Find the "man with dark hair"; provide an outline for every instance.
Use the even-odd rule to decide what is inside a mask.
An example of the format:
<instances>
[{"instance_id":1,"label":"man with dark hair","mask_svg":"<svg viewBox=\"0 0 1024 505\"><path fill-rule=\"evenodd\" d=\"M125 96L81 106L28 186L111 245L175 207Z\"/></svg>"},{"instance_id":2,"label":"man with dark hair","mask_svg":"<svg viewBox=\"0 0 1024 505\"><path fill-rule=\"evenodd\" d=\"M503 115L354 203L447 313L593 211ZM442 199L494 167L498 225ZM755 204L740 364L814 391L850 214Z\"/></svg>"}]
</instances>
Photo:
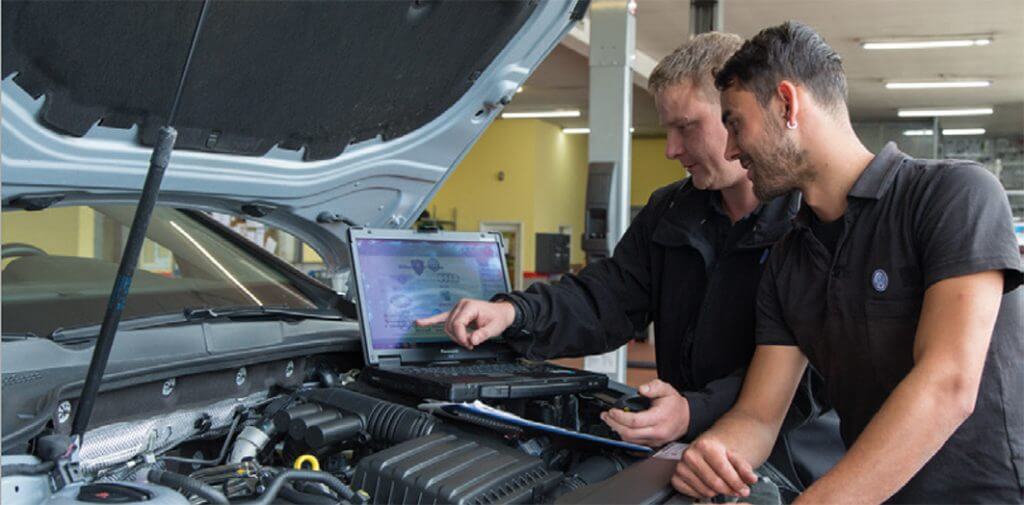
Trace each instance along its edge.
<instances>
[{"instance_id":1,"label":"man with dark hair","mask_svg":"<svg viewBox=\"0 0 1024 505\"><path fill-rule=\"evenodd\" d=\"M769 248L787 229L798 205L798 194L758 202L740 164L721 157L728 136L720 121L719 95L711 76L743 42L738 35L705 32L687 42L660 62L648 80L661 121L668 132L665 157L679 161L690 176L655 191L619 242L611 258L596 262L554 284L535 284L525 291L501 295L494 300L462 300L449 312L418 320L417 325L445 324L446 331L458 344L471 348L497 335L531 360L597 354L619 348L652 321L655 327L658 379L640 386L640 393L652 400L652 407L640 413L611 408L601 418L625 440L653 447L698 436L734 403L753 349L756 286ZM842 452L833 413L823 416L807 379L797 396L787 428L770 458L777 483L801 489L830 468Z\"/></svg>"},{"instance_id":2,"label":"man with dark hair","mask_svg":"<svg viewBox=\"0 0 1024 505\"><path fill-rule=\"evenodd\" d=\"M1020 254L1017 249L1008 200L998 180L978 164L965 161L913 159L889 144L875 156L862 145L851 126L845 100L845 81L839 57L813 29L799 23L791 22L761 31L733 56L715 77L722 94L722 119L729 133L725 158L742 162L761 200L799 189L805 197L793 229L773 249L759 288L755 354L736 405L686 450L672 480L677 489L692 496L736 494L755 479L751 471L769 454L793 393L808 362L825 377L830 398L839 413L847 455L797 500L809 503L864 502L958 503L973 502L1017 503L1024 500L1024 300Z\"/></svg>"}]
</instances>

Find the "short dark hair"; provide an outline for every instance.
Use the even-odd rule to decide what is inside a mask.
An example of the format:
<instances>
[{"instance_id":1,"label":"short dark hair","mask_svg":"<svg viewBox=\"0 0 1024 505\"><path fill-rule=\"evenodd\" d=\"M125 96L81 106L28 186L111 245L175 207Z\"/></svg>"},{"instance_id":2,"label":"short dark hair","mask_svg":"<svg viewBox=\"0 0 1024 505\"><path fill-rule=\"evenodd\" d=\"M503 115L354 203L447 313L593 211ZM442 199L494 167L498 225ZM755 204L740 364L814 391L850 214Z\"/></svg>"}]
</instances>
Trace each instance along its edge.
<instances>
[{"instance_id":1,"label":"short dark hair","mask_svg":"<svg viewBox=\"0 0 1024 505\"><path fill-rule=\"evenodd\" d=\"M847 84L840 56L813 28L796 21L787 21L783 24L764 29L745 43L723 66L715 75L715 86L721 91L736 83L751 91L763 107L767 106L779 82L783 80L790 80L809 89L815 99L835 111L847 102Z\"/></svg>"}]
</instances>

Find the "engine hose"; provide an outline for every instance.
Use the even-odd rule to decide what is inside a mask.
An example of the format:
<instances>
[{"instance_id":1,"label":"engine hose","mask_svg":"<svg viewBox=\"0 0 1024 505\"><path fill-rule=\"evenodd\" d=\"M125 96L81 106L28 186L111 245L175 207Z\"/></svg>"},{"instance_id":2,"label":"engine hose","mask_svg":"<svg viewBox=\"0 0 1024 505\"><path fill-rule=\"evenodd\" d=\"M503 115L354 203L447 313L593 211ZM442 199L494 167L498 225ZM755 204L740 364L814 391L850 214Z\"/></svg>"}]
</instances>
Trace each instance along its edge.
<instances>
[{"instance_id":1,"label":"engine hose","mask_svg":"<svg viewBox=\"0 0 1024 505\"><path fill-rule=\"evenodd\" d=\"M255 459L271 440L272 435L263 430L257 426L246 426L236 438L229 457L226 463L235 464L240 463L244 460L250 458Z\"/></svg>"},{"instance_id":2,"label":"engine hose","mask_svg":"<svg viewBox=\"0 0 1024 505\"><path fill-rule=\"evenodd\" d=\"M318 482L326 485L344 500L352 502L364 502L356 494L338 478L328 473L306 470L287 470L276 475L260 499L243 503L254 505L269 505L275 502L278 495L287 483L294 480L301 480Z\"/></svg>"},{"instance_id":3,"label":"engine hose","mask_svg":"<svg viewBox=\"0 0 1024 505\"><path fill-rule=\"evenodd\" d=\"M333 408L358 416L364 424L364 428L371 438L381 442L396 444L430 434L434 427L434 421L432 417L415 409L369 396L343 387L315 390L304 393L305 398L309 401L328 408Z\"/></svg>"},{"instance_id":4,"label":"engine hose","mask_svg":"<svg viewBox=\"0 0 1024 505\"><path fill-rule=\"evenodd\" d=\"M333 499L337 499L334 495L329 492L325 486L313 482L299 481L290 485L297 491L306 494L310 494L322 497L328 497ZM340 478L342 476L336 475Z\"/></svg>"},{"instance_id":5,"label":"engine hose","mask_svg":"<svg viewBox=\"0 0 1024 505\"><path fill-rule=\"evenodd\" d=\"M225 437L225 440L216 459L207 460L201 459L177 457L173 456L160 456L159 459L184 464L191 464L203 466L217 466L222 462L227 454L228 449L231 445L232 437L241 419L241 414L235 413L231 424Z\"/></svg>"},{"instance_id":6,"label":"engine hose","mask_svg":"<svg viewBox=\"0 0 1024 505\"><path fill-rule=\"evenodd\" d=\"M367 432L375 439L397 443L402 442L430 434L435 426L432 419L420 412L401 405L382 401L373 407L367 418Z\"/></svg>"},{"instance_id":7,"label":"engine hose","mask_svg":"<svg viewBox=\"0 0 1024 505\"><path fill-rule=\"evenodd\" d=\"M329 370L321 368L316 371L316 376L319 381L321 386L326 388L330 388L334 387L337 381L334 374Z\"/></svg>"},{"instance_id":8,"label":"engine hose","mask_svg":"<svg viewBox=\"0 0 1024 505\"><path fill-rule=\"evenodd\" d=\"M338 503L337 499L322 495L307 493L295 489L290 485L284 485L281 490L278 496L283 499L295 504L328 505L333 505Z\"/></svg>"},{"instance_id":9,"label":"engine hose","mask_svg":"<svg viewBox=\"0 0 1024 505\"><path fill-rule=\"evenodd\" d=\"M150 482L163 485L177 489L186 493L198 496L210 504L219 505L228 505L229 502L226 496L220 491L212 486L182 474L162 470L154 468L148 472L147 478Z\"/></svg>"}]
</instances>

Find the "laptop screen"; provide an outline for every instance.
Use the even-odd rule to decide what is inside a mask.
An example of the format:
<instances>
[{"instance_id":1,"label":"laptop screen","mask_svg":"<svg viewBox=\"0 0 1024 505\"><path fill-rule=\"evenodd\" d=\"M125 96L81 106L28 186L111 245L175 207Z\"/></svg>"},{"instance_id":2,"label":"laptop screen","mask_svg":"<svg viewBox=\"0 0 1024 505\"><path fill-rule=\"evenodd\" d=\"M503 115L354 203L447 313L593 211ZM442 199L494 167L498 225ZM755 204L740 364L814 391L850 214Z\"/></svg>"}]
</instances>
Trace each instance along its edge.
<instances>
[{"instance_id":1,"label":"laptop screen","mask_svg":"<svg viewBox=\"0 0 1024 505\"><path fill-rule=\"evenodd\" d=\"M450 310L461 298L489 299L496 294L508 290L501 249L498 241L475 241L374 238L354 238L355 256L365 333L374 350L405 349L452 343L441 325L425 328L415 327L414 320Z\"/></svg>"}]
</instances>

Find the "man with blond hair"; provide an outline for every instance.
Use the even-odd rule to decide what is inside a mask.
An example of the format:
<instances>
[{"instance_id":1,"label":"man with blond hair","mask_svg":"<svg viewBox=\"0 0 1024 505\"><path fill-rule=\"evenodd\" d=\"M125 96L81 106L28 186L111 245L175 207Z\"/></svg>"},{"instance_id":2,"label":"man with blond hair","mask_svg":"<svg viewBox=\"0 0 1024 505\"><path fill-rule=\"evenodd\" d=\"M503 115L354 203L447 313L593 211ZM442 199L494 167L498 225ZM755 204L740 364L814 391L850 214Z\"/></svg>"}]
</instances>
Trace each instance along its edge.
<instances>
[{"instance_id":1,"label":"man with blond hair","mask_svg":"<svg viewBox=\"0 0 1024 505\"><path fill-rule=\"evenodd\" d=\"M728 134L720 121L719 95L713 84L713 74L743 42L737 35L710 32L693 38L659 62L648 80L662 126L667 130L666 157L680 162L690 176L655 191L621 239L611 258L590 264L577 275L568 275L554 285L535 284L526 291L500 295L489 301L462 299L451 311L416 321L421 326L444 323L446 331L458 344L470 348L498 335L528 358L542 359L603 353L618 348L652 321L655 328L658 378L638 388L653 404L648 410L636 413L611 408L601 418L626 441L657 447L676 440L691 440L713 424L735 401L754 348L755 291L770 248L789 228L800 198L794 193L765 202L758 201L740 163L723 159ZM771 473L776 481L791 481L791 488L801 489L830 467L842 450L834 417L821 417L822 410L812 391L814 382L808 374L786 428L801 427L777 444L770 462L782 475Z\"/></svg>"}]
</instances>

